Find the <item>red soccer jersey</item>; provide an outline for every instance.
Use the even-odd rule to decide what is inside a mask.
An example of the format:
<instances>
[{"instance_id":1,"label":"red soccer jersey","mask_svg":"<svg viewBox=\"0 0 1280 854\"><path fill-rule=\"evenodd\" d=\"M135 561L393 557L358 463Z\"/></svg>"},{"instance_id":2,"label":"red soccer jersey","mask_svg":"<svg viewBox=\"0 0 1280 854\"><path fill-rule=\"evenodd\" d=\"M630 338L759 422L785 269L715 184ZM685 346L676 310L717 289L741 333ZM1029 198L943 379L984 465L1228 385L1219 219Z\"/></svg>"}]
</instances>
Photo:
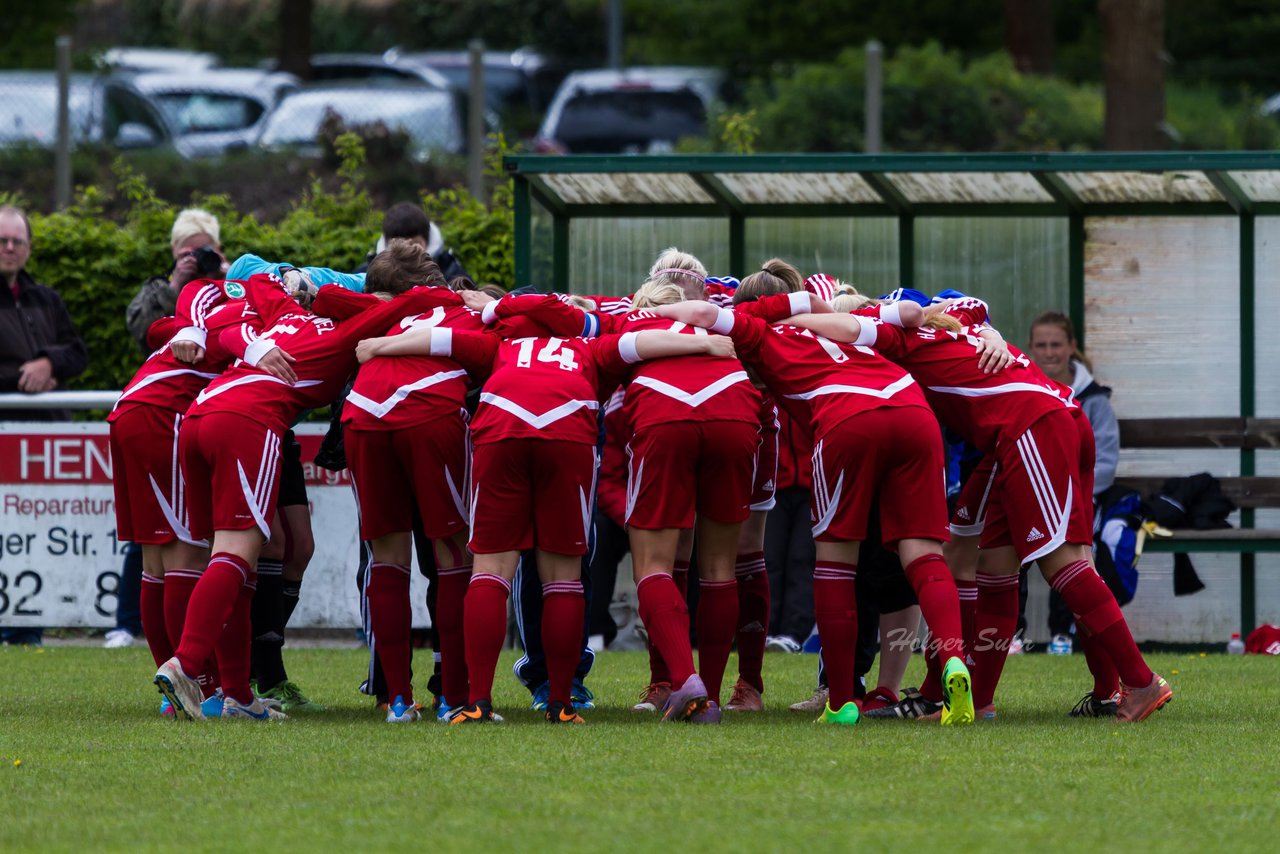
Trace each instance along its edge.
<instances>
[{"instance_id":1,"label":"red soccer jersey","mask_svg":"<svg viewBox=\"0 0 1280 854\"><path fill-rule=\"evenodd\" d=\"M482 389L479 406L471 424L473 443L480 445L510 438L559 440L595 444L598 436L597 418L601 397L611 392L625 374L629 364L638 360L631 335L596 338L524 338L504 340L494 335L432 329L431 354L450 357L475 374L490 374Z\"/></svg>"},{"instance_id":2,"label":"red soccer jersey","mask_svg":"<svg viewBox=\"0 0 1280 854\"><path fill-rule=\"evenodd\" d=\"M627 418L634 432L655 425L681 421L731 421L759 423L762 403L760 396L738 359L699 355L664 358L640 363L633 368L626 394ZM653 330L702 335L708 334L707 330L671 320L642 310L628 315L619 329L627 332Z\"/></svg>"},{"instance_id":3,"label":"red soccer jersey","mask_svg":"<svg viewBox=\"0 0 1280 854\"><path fill-rule=\"evenodd\" d=\"M627 446L632 434L624 410L624 389L617 389L604 405L604 421L605 441L602 449L597 485L597 501L600 508L614 523L621 527L625 526L628 476L627 465Z\"/></svg>"},{"instance_id":4,"label":"red soccer jersey","mask_svg":"<svg viewBox=\"0 0 1280 854\"><path fill-rule=\"evenodd\" d=\"M721 315L725 326L732 317L732 326L728 329L740 357L750 365L794 418L811 422L815 437L821 437L842 422L862 412L883 407L912 406L928 407L912 376L868 347L836 342L806 330L788 326L770 326L767 321L783 319L794 313L790 294L772 296L740 307L732 315ZM868 327L880 326L878 321L864 319Z\"/></svg>"},{"instance_id":5,"label":"red soccer jersey","mask_svg":"<svg viewBox=\"0 0 1280 854\"><path fill-rule=\"evenodd\" d=\"M984 453L993 453L999 441L1015 441L1038 419L1052 411L1078 409L1075 404L1063 398L1058 389L1016 347L1008 347L1018 361L998 373L986 374L979 368L976 353L977 331L968 325L958 333L924 327L908 330L877 323L875 338L871 345L910 372L924 388L926 397L937 415L951 430Z\"/></svg>"},{"instance_id":6,"label":"red soccer jersey","mask_svg":"<svg viewBox=\"0 0 1280 854\"><path fill-rule=\"evenodd\" d=\"M233 359L245 358L247 348L256 338L261 326L260 319L245 300L229 298L228 290L242 296L244 292L237 282L203 281L191 282L180 294L172 327L182 331L182 337L203 345L205 356L195 365L175 359L166 342L151 354L126 386L107 421L114 421L118 415L137 405L155 406L175 412L185 412L200 391L223 372Z\"/></svg>"},{"instance_id":7,"label":"red soccer jersey","mask_svg":"<svg viewBox=\"0 0 1280 854\"><path fill-rule=\"evenodd\" d=\"M439 418L455 415L465 407L465 399L470 383L467 373L453 359L417 354L403 356L375 357L360 367L352 390L346 399L341 420L355 429L372 430L399 430ZM435 327L477 332L485 330L479 313L467 309L457 297L456 305L440 305L428 312L405 317L388 332L389 336Z\"/></svg>"},{"instance_id":8,"label":"red soccer jersey","mask_svg":"<svg viewBox=\"0 0 1280 854\"><path fill-rule=\"evenodd\" d=\"M341 322L304 310L288 295L279 279L272 275L254 275L247 283L249 301L262 317L262 338L272 340L294 358L293 368L298 380L292 385L243 362L238 362L199 393L188 414L193 417L214 412L232 412L254 419L281 433L305 410L332 403L357 365L354 348L361 338L380 335L401 318L433 309L440 301L439 288L417 288ZM326 292L341 286L325 285L316 300L322 311Z\"/></svg>"}]
</instances>

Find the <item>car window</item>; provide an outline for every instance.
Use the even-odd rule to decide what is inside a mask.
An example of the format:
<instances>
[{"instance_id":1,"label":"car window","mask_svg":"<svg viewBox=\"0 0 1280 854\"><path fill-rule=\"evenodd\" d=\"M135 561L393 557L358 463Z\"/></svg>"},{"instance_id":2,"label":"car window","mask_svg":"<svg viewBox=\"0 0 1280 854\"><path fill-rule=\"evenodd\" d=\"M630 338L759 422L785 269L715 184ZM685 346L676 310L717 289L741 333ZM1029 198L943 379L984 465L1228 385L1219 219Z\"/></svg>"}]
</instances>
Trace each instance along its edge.
<instances>
[{"instance_id":1,"label":"car window","mask_svg":"<svg viewBox=\"0 0 1280 854\"><path fill-rule=\"evenodd\" d=\"M155 99L168 120L181 134L240 130L251 127L259 120L265 108L254 99L239 95L202 92L169 92L156 95Z\"/></svg>"},{"instance_id":2,"label":"car window","mask_svg":"<svg viewBox=\"0 0 1280 854\"><path fill-rule=\"evenodd\" d=\"M706 109L701 99L689 90L667 91L616 90L604 92L584 92L576 94L565 103L559 122L552 135L571 152L606 153L646 152L661 143L669 146L682 137L704 134L706 126Z\"/></svg>"},{"instance_id":3,"label":"car window","mask_svg":"<svg viewBox=\"0 0 1280 854\"><path fill-rule=\"evenodd\" d=\"M108 87L105 92L104 101L104 140L110 141L115 139L121 125L128 123L142 124L154 132L158 141L169 137L167 130L161 123L154 112L142 98L128 90L116 87Z\"/></svg>"}]
</instances>

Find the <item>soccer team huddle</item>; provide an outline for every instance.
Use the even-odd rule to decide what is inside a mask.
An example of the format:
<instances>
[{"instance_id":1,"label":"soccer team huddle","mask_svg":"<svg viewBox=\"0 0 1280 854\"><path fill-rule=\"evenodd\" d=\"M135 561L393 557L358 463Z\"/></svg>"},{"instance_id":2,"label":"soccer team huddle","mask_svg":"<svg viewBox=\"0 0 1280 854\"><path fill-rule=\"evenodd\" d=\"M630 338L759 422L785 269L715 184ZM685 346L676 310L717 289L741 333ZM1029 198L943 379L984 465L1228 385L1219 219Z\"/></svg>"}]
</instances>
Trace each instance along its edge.
<instances>
[{"instance_id":1,"label":"soccer team huddle","mask_svg":"<svg viewBox=\"0 0 1280 854\"><path fill-rule=\"evenodd\" d=\"M250 685L250 614L260 553L276 511L283 441L302 412L331 404L355 376L341 409L345 451L357 498L361 539L370 546L366 604L393 723L421 716L412 682L410 572L415 521L434 551L441 719L458 726L500 720L491 703L495 669L507 632L509 596L521 555L533 552L542 589L541 640L547 662L546 721L583 724L573 695L586 607L581 579L598 498L617 497L630 543L639 615L650 639L651 703L664 722L720 723L726 667L737 642L741 685L759 700L764 632L743 632L739 603L769 601L763 562L764 517L775 501L778 411L812 430L813 601L829 694L818 723L850 726L859 720L854 657L858 640L857 565L872 511L885 547L896 553L928 627L926 696L943 726L994 718L994 694L1018 617L1018 567L1035 562L1074 613L1096 684L1113 684L1119 720L1141 721L1173 697L1168 684L1148 668L1110 591L1091 565L1093 435L1069 388L1049 379L989 324L986 304L974 297L868 299L823 274L808 277L776 258L742 280L710 278L696 256L666 249L630 298L452 291L424 249L394 240L370 263L363 294L296 275L256 274L243 281L194 280L180 294L176 315L152 325L153 353L125 389L110 417L119 535L144 547L144 629L158 668L154 681L175 717L283 718ZM984 455L963 488L955 521L948 518L943 426ZM684 586L697 551L697 667ZM624 462L600 467L600 448Z\"/></svg>"}]
</instances>

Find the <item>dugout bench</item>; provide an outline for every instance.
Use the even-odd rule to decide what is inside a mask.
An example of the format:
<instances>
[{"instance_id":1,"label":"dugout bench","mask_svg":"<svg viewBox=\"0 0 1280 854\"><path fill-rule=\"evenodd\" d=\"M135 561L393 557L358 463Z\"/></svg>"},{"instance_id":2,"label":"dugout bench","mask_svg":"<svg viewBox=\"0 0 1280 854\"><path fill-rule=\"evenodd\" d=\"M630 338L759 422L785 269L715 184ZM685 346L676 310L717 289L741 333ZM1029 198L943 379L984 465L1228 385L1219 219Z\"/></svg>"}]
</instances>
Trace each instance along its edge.
<instances>
[{"instance_id":1,"label":"dugout bench","mask_svg":"<svg viewBox=\"0 0 1280 854\"><path fill-rule=\"evenodd\" d=\"M1253 522L1257 508L1280 508L1280 477L1253 477L1253 452L1260 449L1280 449L1280 418L1215 417L1202 418L1119 419L1121 449L1236 449L1241 451L1241 476L1226 477L1210 471L1220 482L1223 494L1240 508L1240 527L1214 530L1175 529L1170 537L1146 537L1144 553L1237 553L1240 559L1241 634L1245 635L1256 627L1256 553L1280 553L1280 528L1257 528ZM1166 479L1193 474L1188 470L1161 476L1119 477L1116 482L1137 491L1144 499L1159 492Z\"/></svg>"}]
</instances>

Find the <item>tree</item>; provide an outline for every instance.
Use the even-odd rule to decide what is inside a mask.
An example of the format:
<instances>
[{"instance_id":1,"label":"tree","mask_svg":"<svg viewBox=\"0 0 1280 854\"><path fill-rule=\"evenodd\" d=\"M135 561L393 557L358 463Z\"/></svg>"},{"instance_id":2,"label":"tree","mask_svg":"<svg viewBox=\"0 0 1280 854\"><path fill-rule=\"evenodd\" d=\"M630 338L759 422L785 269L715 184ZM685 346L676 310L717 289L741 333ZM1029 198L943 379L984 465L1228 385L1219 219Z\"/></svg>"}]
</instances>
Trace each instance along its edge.
<instances>
[{"instance_id":1,"label":"tree","mask_svg":"<svg viewBox=\"0 0 1280 854\"><path fill-rule=\"evenodd\" d=\"M1015 68L1024 73L1051 74L1054 69L1054 21L1052 0L1005 0L1005 48L1014 61Z\"/></svg>"},{"instance_id":2,"label":"tree","mask_svg":"<svg viewBox=\"0 0 1280 854\"><path fill-rule=\"evenodd\" d=\"M1111 150L1153 150L1165 147L1164 116L1165 103L1163 46L1164 30L1164 0L1099 0L1098 7L1103 26L1103 54L1105 97L1104 147Z\"/></svg>"},{"instance_id":3,"label":"tree","mask_svg":"<svg viewBox=\"0 0 1280 854\"><path fill-rule=\"evenodd\" d=\"M311 77L310 59L311 53L311 36L313 12L313 0L281 0L280 13L280 38L278 52L278 65L280 70L291 73L305 80Z\"/></svg>"}]
</instances>

